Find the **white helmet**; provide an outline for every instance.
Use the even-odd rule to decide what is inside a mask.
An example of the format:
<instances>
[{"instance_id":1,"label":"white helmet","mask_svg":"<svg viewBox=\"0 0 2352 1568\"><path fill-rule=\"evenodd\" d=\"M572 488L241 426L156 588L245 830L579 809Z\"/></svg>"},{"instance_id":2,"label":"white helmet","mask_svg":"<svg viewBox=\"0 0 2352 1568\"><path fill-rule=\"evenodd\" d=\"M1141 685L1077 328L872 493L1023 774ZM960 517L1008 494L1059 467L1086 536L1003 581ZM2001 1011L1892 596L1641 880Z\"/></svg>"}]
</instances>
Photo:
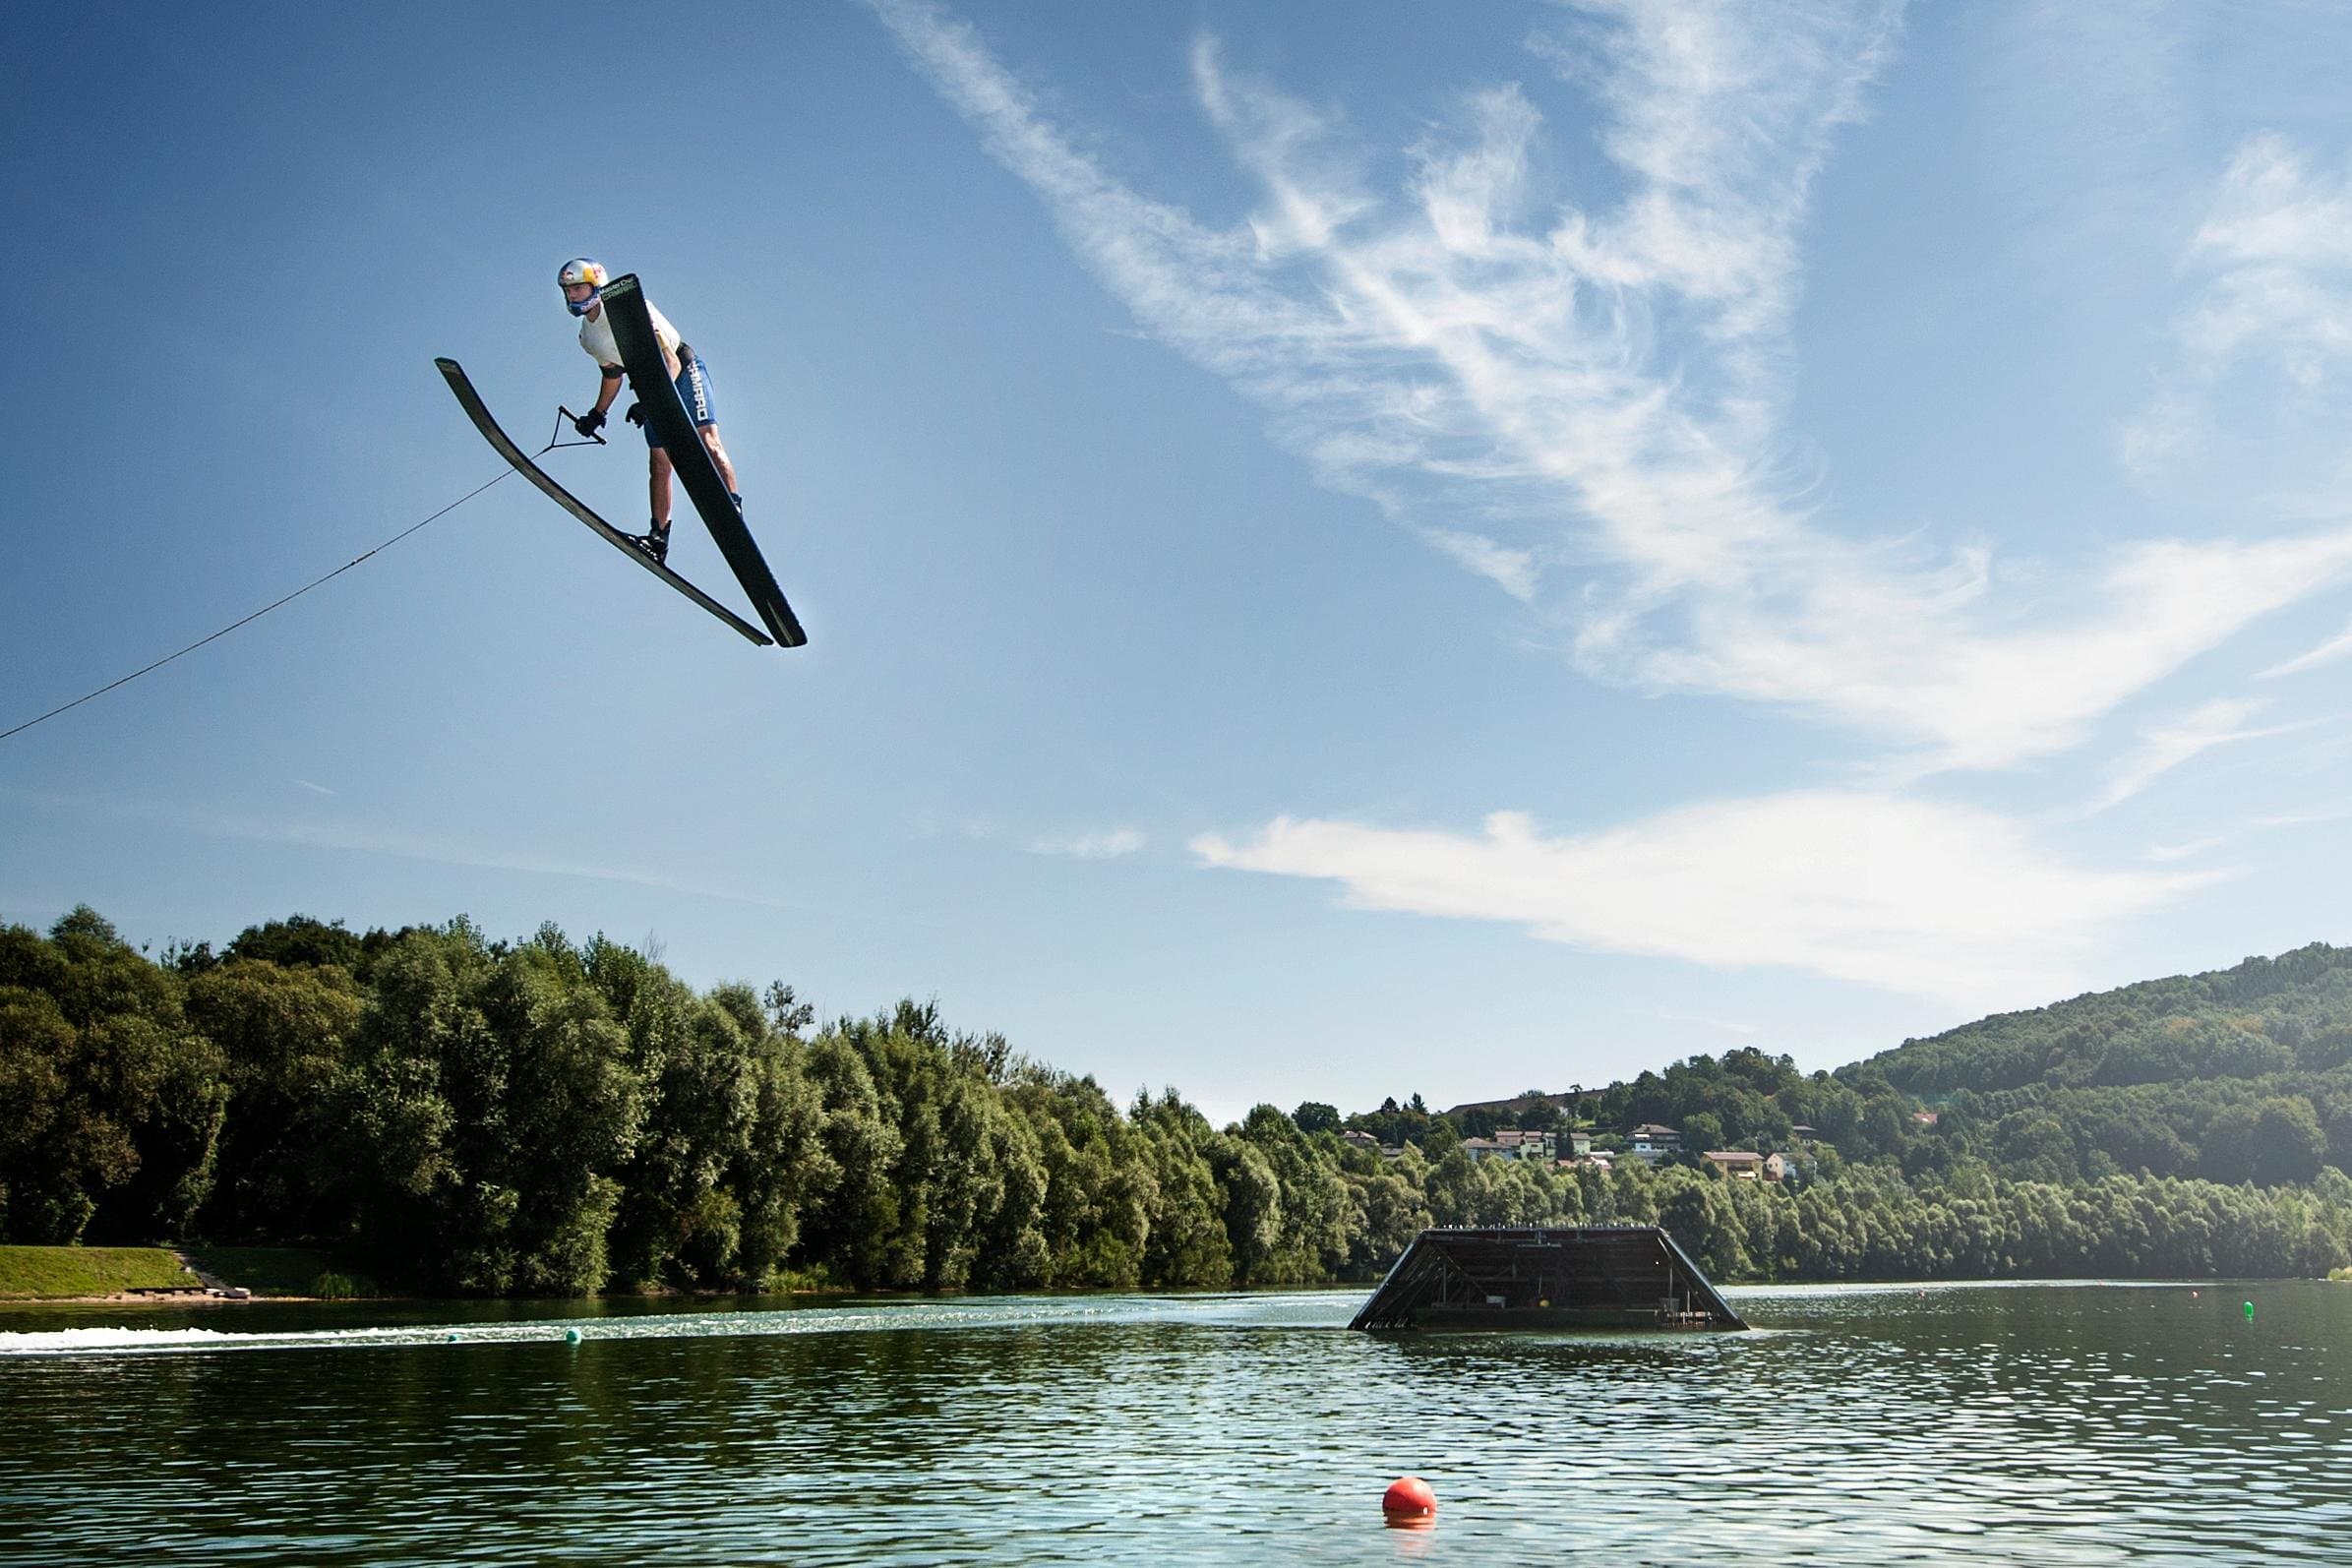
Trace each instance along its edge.
<instances>
[{"instance_id":1,"label":"white helmet","mask_svg":"<svg viewBox=\"0 0 2352 1568\"><path fill-rule=\"evenodd\" d=\"M568 291L573 285L586 284L600 291L609 280L609 274L604 266L591 258L579 257L566 262L558 271L559 288ZM584 316L588 307L595 302L596 296L592 294L587 300L573 301L567 293L567 307L573 316Z\"/></svg>"}]
</instances>

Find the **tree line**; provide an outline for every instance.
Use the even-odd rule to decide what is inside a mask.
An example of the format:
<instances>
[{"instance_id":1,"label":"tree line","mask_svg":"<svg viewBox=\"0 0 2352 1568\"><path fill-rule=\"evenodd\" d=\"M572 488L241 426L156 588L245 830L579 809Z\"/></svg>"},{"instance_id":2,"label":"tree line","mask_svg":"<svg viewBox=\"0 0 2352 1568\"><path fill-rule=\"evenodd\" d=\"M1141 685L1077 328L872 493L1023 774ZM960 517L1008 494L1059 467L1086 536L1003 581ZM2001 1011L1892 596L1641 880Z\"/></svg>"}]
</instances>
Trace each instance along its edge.
<instances>
[{"instance_id":1,"label":"tree line","mask_svg":"<svg viewBox=\"0 0 2352 1568\"><path fill-rule=\"evenodd\" d=\"M1829 1280L2125 1273L2317 1275L2352 1260L2352 1181L2330 1163L2268 1185L2193 1179L2150 1170L2010 1170L1981 1116L1923 1126L1882 1067L1810 1075L1760 1052L1698 1058L1548 1108L1623 1125L1649 1118L1765 1143L1816 1128L1804 1181L1767 1186L1685 1167L1572 1168L1466 1157L1458 1128L1413 1100L1344 1119L1328 1105L1258 1109L1220 1129L1170 1088L1117 1103L1097 1083L1017 1055L999 1036L957 1033L922 1003L821 1024L788 986L690 988L640 951L546 927L524 941L492 940L467 922L363 935L301 917L251 928L220 951L181 943L151 961L86 907L42 934L13 925L0 936L0 1241L192 1239L321 1245L395 1289L485 1294L583 1294L615 1289L759 1290L802 1284L895 1290L1179 1289L1371 1280L1427 1225L1664 1223L1718 1278ZM1342 1136L1349 1122L1397 1131L1393 1159Z\"/></svg>"}]
</instances>

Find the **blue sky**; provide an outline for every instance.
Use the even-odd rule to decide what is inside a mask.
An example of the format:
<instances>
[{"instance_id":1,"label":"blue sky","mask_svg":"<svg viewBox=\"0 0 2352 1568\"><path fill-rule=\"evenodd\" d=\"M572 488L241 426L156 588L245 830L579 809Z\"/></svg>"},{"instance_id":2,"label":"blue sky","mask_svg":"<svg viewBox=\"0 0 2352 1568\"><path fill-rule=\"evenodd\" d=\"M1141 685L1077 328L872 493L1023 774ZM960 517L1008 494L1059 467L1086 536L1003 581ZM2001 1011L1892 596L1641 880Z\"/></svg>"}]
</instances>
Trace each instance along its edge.
<instances>
[{"instance_id":1,"label":"blue sky","mask_svg":"<svg viewBox=\"0 0 2352 1568\"><path fill-rule=\"evenodd\" d=\"M552 281L573 253L632 271L709 361L752 520L814 640L791 654L752 649L665 594L516 480L232 637L0 746L0 918L41 925L87 900L137 939L211 938L288 913L650 938L693 981L787 979L828 1015L935 996L949 1020L1125 1092L1172 1083L1205 1108L1504 1096L1753 1044L1825 1067L1980 1014L2322 939L2343 941L2351 623L2352 22L2328 5L1714 5L1048 7L876 2L704 9L692 27L649 36L642 8L101 13L18 25L0 102L19 373L0 392L0 437L18 514L0 623L12 724L137 667L345 561L498 472L430 365L457 357L513 432L536 441L596 385ZM626 442L548 461L622 527L642 527L642 460ZM733 598L710 541L683 527L672 565Z\"/></svg>"}]
</instances>

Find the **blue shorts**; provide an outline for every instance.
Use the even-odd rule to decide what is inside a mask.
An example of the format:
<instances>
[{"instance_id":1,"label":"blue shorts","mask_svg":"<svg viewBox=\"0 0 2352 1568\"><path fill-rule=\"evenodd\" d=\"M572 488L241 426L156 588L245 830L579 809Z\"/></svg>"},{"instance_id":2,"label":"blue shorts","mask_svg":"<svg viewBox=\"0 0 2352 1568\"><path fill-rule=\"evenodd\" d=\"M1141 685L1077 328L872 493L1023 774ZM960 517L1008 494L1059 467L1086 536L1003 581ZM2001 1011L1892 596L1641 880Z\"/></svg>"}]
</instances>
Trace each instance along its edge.
<instances>
[{"instance_id":1,"label":"blue shorts","mask_svg":"<svg viewBox=\"0 0 2352 1568\"><path fill-rule=\"evenodd\" d=\"M674 385L681 400L692 422L697 429L710 428L716 424L715 409L705 361L698 351L694 358L684 366ZM646 419L642 427L649 450L660 446L651 419Z\"/></svg>"}]
</instances>

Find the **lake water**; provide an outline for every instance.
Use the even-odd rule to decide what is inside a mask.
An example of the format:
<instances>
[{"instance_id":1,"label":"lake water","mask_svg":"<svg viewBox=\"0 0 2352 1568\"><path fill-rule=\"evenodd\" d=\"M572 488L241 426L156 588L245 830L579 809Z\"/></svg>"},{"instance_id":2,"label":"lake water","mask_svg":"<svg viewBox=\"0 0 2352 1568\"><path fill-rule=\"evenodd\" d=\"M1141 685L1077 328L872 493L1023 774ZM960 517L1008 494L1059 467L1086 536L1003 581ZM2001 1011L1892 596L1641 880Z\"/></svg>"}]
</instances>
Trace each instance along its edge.
<instances>
[{"instance_id":1,"label":"lake water","mask_svg":"<svg viewBox=\"0 0 2352 1568\"><path fill-rule=\"evenodd\" d=\"M1367 1337L1342 1327L1364 1293L756 1304L723 1311L674 1303L243 1305L194 1310L0 1310L0 1562L403 1562L1176 1563L1891 1562L2352 1561L2352 1285L2267 1284L1738 1289L1726 1293L1758 1330L1744 1335ZM1421 1475L1441 1499L1434 1530L1384 1530L1377 1503L1387 1481Z\"/></svg>"}]
</instances>

